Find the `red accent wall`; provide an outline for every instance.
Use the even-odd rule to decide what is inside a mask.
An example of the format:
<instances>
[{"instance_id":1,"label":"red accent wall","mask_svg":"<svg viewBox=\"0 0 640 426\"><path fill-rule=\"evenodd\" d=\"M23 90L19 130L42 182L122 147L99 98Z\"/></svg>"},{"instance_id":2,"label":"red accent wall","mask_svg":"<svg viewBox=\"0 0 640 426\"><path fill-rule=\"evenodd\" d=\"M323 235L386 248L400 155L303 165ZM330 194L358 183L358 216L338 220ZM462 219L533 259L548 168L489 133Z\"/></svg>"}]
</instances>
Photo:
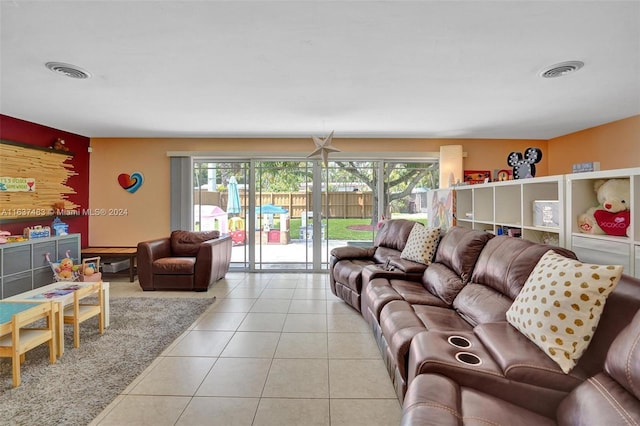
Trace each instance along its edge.
<instances>
[{"instance_id":1,"label":"red accent wall","mask_svg":"<svg viewBox=\"0 0 640 426\"><path fill-rule=\"evenodd\" d=\"M77 175L72 177L67 181L67 185L74 189L77 194L69 194L69 200L79 205L81 209L87 209L89 205L89 157L88 148L90 144L90 138L83 136L0 114L0 139L18 142L38 146L48 147L58 138L62 138L69 150L75 154L71 161L73 168ZM69 224L69 233L81 233L81 243L82 247L88 246L88 217L66 217L62 220ZM0 224L0 229L8 231L15 235L22 234L23 227L37 225L50 225L50 219L26 221L4 223ZM2 173L2 160L0 160L0 176Z\"/></svg>"}]
</instances>

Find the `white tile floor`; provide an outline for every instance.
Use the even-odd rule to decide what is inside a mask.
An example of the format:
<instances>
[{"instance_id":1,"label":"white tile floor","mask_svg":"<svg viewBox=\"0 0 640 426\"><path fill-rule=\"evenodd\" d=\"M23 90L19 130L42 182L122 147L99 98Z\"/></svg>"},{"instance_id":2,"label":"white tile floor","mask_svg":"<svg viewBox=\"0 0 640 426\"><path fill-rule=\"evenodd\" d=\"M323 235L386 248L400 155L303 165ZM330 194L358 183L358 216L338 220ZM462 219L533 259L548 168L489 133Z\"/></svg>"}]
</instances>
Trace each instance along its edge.
<instances>
[{"instance_id":1,"label":"white tile floor","mask_svg":"<svg viewBox=\"0 0 640 426\"><path fill-rule=\"evenodd\" d=\"M177 292L142 292L137 283L111 282L111 294L152 297L217 297L216 302L179 338L168 348L93 421L91 425L215 425L368 425L399 425L401 416L401 408L369 327L359 314L330 293L327 274L258 274L230 273L205 293Z\"/></svg>"}]
</instances>

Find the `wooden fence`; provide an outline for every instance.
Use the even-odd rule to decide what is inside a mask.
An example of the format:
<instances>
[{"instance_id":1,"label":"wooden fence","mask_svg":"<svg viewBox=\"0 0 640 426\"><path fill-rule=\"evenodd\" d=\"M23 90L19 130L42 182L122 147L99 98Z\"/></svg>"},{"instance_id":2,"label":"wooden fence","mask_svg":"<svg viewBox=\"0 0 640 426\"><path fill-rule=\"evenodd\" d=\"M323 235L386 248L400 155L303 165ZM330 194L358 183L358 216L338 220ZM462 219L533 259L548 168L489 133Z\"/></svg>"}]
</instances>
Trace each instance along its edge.
<instances>
[{"instance_id":1,"label":"wooden fence","mask_svg":"<svg viewBox=\"0 0 640 426\"><path fill-rule=\"evenodd\" d=\"M322 193L322 216L330 218L371 218L373 214L373 196L371 192L336 192ZM313 211L313 206L311 194L297 192L283 193L266 193L256 194L255 206L270 204L282 207L288 210L292 218L301 217L304 211ZM228 196L227 192L194 191L194 204L215 205L226 210ZM248 205L244 191L240 191L240 206ZM244 216L244 211L239 214Z\"/></svg>"}]
</instances>

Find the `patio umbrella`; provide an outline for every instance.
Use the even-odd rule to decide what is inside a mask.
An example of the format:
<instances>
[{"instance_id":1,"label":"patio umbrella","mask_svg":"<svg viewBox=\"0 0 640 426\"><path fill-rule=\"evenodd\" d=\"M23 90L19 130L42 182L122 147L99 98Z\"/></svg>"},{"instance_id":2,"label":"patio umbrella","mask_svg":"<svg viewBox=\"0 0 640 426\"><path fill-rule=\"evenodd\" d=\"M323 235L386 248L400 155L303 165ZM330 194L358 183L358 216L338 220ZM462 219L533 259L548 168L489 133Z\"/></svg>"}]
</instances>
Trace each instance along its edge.
<instances>
[{"instance_id":1,"label":"patio umbrella","mask_svg":"<svg viewBox=\"0 0 640 426\"><path fill-rule=\"evenodd\" d=\"M229 214L238 214L241 212L240 197L238 189L238 184L236 178L233 176L231 176L228 183L228 189L227 212Z\"/></svg>"},{"instance_id":2,"label":"patio umbrella","mask_svg":"<svg viewBox=\"0 0 640 426\"><path fill-rule=\"evenodd\" d=\"M258 206L255 208L256 214L284 214L288 213L288 210L282 207L273 205L274 204L264 204L266 205Z\"/></svg>"}]
</instances>

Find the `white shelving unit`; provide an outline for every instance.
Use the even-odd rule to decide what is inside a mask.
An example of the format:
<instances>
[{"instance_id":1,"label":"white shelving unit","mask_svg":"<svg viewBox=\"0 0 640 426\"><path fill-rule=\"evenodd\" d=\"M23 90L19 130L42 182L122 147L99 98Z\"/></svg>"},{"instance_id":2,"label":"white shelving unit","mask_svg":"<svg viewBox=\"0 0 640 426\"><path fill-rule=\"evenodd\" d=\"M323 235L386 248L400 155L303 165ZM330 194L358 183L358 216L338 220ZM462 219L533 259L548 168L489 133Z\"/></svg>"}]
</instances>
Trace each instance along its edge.
<instances>
[{"instance_id":1,"label":"white shelving unit","mask_svg":"<svg viewBox=\"0 0 640 426\"><path fill-rule=\"evenodd\" d=\"M567 191L566 213L567 247L575 252L579 258L587 262L620 264L624 265L624 273L640 278L640 216L636 212L640 210L640 168L632 168L566 175ZM631 188L629 202L631 213L630 237L621 237L606 235L596 235L581 233L578 227L577 216L591 207L598 205L594 188L594 182L599 179L613 179L611 178L629 179Z\"/></svg>"},{"instance_id":2,"label":"white shelving unit","mask_svg":"<svg viewBox=\"0 0 640 426\"><path fill-rule=\"evenodd\" d=\"M457 225L499 234L503 229L520 229L522 238L533 241L549 243L570 249L583 261L601 264L623 264L625 274L640 278L640 214L634 213L640 211L640 168L623 169L516 180L456 187L456 217ZM613 178L629 179L631 190L629 204L631 212L630 237L619 237L607 235L596 235L580 233L576 217L590 208L598 205L594 185L596 180ZM558 227L537 226L534 222L534 201L556 201L558 205Z\"/></svg>"},{"instance_id":3,"label":"white shelving unit","mask_svg":"<svg viewBox=\"0 0 640 426\"><path fill-rule=\"evenodd\" d=\"M520 230L522 238L537 242L543 242L561 246L565 245L564 212L564 176L545 177L498 182L456 187L456 213L458 226L463 226L499 234L507 229ZM539 226L534 223L534 201L556 201L558 205L559 226Z\"/></svg>"}]
</instances>

